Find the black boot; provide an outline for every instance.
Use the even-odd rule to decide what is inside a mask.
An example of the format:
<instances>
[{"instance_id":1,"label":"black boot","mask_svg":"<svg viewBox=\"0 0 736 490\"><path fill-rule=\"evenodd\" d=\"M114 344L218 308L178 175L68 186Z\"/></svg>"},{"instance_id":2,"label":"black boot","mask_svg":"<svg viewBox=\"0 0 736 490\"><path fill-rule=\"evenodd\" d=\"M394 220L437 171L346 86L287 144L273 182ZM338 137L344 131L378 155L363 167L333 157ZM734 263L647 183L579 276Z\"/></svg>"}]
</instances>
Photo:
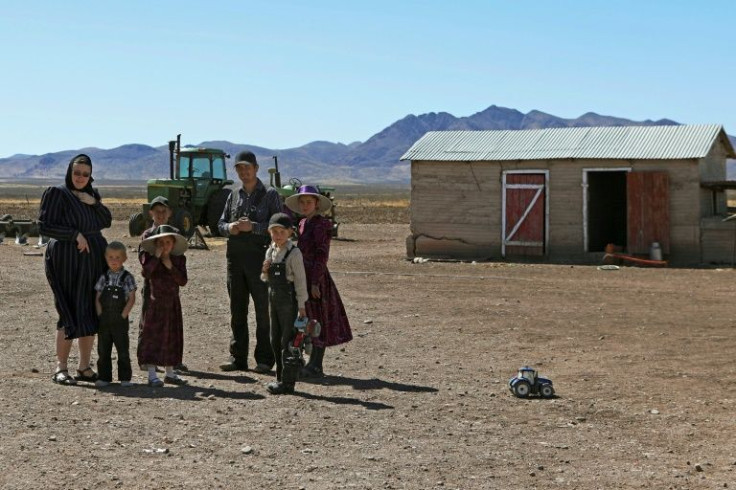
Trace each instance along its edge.
<instances>
[{"instance_id":1,"label":"black boot","mask_svg":"<svg viewBox=\"0 0 736 490\"><path fill-rule=\"evenodd\" d=\"M325 349L324 347L313 346L308 364L300 370L300 379L319 378L324 377L322 366Z\"/></svg>"}]
</instances>

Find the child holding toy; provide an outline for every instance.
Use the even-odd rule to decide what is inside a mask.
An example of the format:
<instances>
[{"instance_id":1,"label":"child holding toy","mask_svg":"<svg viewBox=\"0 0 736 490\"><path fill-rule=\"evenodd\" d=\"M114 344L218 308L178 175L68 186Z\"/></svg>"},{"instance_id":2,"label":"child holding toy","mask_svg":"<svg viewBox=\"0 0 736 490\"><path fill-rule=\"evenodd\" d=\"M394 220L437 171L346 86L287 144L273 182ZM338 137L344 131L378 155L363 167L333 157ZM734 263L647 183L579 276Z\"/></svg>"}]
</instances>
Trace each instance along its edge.
<instances>
[{"instance_id":1,"label":"child holding toy","mask_svg":"<svg viewBox=\"0 0 736 490\"><path fill-rule=\"evenodd\" d=\"M302 318L306 315L305 304L308 298L305 272L301 252L290 239L293 233L293 225L290 217L283 213L276 213L270 218L268 231L272 241L266 252L262 270L261 279L269 284L271 343L276 363L276 381L267 385L268 391L273 394L293 394L301 363L299 355L290 352L289 345L295 335L294 322L298 316Z\"/></svg>"},{"instance_id":2,"label":"child holding toy","mask_svg":"<svg viewBox=\"0 0 736 490\"><path fill-rule=\"evenodd\" d=\"M135 302L136 283L132 274L125 269L123 264L128 259L125 245L117 240L108 244L104 255L109 269L100 276L94 288L96 292L95 304L97 314L100 319L98 335L98 378L95 384L98 388L108 386L112 381L112 364L111 360L113 345L117 352L118 377L122 386L131 386L132 371L129 350L129 315Z\"/></svg>"},{"instance_id":3,"label":"child holding toy","mask_svg":"<svg viewBox=\"0 0 736 490\"><path fill-rule=\"evenodd\" d=\"M330 209L331 201L320 193L314 186L300 186L297 194L287 197L285 204L290 210L303 216L299 223L299 234L298 245L303 257L309 295L306 307L307 316L320 322L322 328L319 337L313 339L313 345L308 364L301 371L300 379L323 377L323 359L326 347L338 345L352 340L351 328L342 302L335 284L327 268L332 231L332 223L321 215Z\"/></svg>"},{"instance_id":4,"label":"child holding toy","mask_svg":"<svg viewBox=\"0 0 736 490\"><path fill-rule=\"evenodd\" d=\"M148 368L148 386L161 387L165 383L177 385L186 385L187 381L179 377L174 370L174 366L181 363L183 352L183 322L181 305L179 295L179 288L187 284L186 257L183 255L188 246L187 241L175 228L168 225L160 225L149 237L142 241L140 246L143 251L141 262L143 266L142 275L150 284L145 300L147 307L141 318L142 327L138 352L138 363ZM165 366L165 376L163 381L156 375L156 366Z\"/></svg>"}]
</instances>

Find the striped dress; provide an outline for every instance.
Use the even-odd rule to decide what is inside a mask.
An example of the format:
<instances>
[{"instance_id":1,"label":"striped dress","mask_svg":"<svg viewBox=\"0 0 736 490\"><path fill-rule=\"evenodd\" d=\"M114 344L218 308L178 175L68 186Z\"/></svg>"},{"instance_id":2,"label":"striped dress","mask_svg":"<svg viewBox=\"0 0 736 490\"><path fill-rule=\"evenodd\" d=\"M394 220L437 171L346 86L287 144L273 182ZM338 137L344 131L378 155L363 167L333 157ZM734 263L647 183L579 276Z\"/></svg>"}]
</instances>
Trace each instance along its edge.
<instances>
[{"instance_id":1,"label":"striped dress","mask_svg":"<svg viewBox=\"0 0 736 490\"><path fill-rule=\"evenodd\" d=\"M98 324L94 301L95 295L94 287L97 280L107 269L104 257L107 242L101 233L101 229L111 227L111 212L100 201L100 197L97 191L93 191L98 204L88 205L83 203L64 185L46 188L41 201L39 219L40 233L50 238L45 254L45 270L48 281L54 296L55 306L59 316L57 328L64 328L66 340L93 335L97 332ZM76 239L77 233L82 233L88 241L90 253L78 251Z\"/></svg>"}]
</instances>

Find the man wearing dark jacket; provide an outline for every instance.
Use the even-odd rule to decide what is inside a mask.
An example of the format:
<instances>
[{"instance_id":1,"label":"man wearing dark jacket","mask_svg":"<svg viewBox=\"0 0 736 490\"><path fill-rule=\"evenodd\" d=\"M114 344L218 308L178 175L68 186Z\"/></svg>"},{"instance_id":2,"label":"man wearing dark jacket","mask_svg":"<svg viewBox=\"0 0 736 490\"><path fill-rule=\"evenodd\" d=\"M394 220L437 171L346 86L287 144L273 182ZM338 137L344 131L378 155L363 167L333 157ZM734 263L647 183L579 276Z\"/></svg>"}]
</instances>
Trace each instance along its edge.
<instances>
[{"instance_id":1,"label":"man wearing dark jacket","mask_svg":"<svg viewBox=\"0 0 736 490\"><path fill-rule=\"evenodd\" d=\"M265 373L270 371L275 361L270 342L269 333L270 329L268 295L267 285L260 279L261 270L269 240L267 229L271 216L283 209L279 194L272 188L267 189L257 176L258 164L255 155L249 151L242 151L236 156L235 169L243 185L232 190L218 224L220 234L227 237L227 283L230 301L231 325L230 360L219 367L224 371L248 370L249 333L247 321L249 297L252 297L255 309L256 323L255 372Z\"/></svg>"}]
</instances>

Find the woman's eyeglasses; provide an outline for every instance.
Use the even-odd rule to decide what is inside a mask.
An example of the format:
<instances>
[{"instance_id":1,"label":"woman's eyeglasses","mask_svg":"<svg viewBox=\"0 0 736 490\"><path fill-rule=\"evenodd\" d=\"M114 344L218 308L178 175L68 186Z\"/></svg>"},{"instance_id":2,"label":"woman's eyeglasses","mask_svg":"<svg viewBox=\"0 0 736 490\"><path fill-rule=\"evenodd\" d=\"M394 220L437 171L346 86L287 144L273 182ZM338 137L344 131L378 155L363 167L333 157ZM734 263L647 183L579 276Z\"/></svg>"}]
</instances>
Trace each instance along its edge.
<instances>
[{"instance_id":1,"label":"woman's eyeglasses","mask_svg":"<svg viewBox=\"0 0 736 490\"><path fill-rule=\"evenodd\" d=\"M90 177L91 173L90 172L74 171L73 170L73 175L76 177L82 177L86 178Z\"/></svg>"}]
</instances>

